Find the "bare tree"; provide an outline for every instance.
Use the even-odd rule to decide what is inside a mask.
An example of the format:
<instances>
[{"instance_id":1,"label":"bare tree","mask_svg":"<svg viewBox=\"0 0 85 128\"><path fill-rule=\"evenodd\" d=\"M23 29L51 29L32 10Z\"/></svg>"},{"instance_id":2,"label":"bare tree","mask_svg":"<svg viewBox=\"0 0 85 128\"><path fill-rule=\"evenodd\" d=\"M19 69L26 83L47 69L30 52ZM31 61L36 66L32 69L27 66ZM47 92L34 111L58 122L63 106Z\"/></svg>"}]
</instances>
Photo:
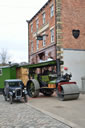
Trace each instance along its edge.
<instances>
[{"instance_id":1,"label":"bare tree","mask_svg":"<svg viewBox=\"0 0 85 128\"><path fill-rule=\"evenodd\" d=\"M4 65L8 63L10 60L9 61L10 58L7 51L8 50L2 49L0 53L0 63Z\"/></svg>"}]
</instances>

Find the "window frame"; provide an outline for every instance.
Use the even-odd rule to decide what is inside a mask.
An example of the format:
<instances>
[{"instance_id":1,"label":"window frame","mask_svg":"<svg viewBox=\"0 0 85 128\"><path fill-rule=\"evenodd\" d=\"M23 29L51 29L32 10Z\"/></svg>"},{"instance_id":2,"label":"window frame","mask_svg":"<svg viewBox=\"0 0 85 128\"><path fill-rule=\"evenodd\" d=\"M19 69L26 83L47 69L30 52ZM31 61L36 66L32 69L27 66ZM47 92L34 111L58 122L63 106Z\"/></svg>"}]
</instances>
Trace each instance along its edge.
<instances>
[{"instance_id":1,"label":"window frame","mask_svg":"<svg viewBox=\"0 0 85 128\"><path fill-rule=\"evenodd\" d=\"M42 15L43 20L43 24L45 24L46 20L46 16L45 11Z\"/></svg>"},{"instance_id":2,"label":"window frame","mask_svg":"<svg viewBox=\"0 0 85 128\"><path fill-rule=\"evenodd\" d=\"M33 24L31 24L31 34L33 31Z\"/></svg>"},{"instance_id":3,"label":"window frame","mask_svg":"<svg viewBox=\"0 0 85 128\"><path fill-rule=\"evenodd\" d=\"M54 41L54 29L53 27L50 31L51 33L51 43L55 42Z\"/></svg>"},{"instance_id":4,"label":"window frame","mask_svg":"<svg viewBox=\"0 0 85 128\"><path fill-rule=\"evenodd\" d=\"M40 29L39 28L39 21L40 20L36 19L36 30Z\"/></svg>"},{"instance_id":5,"label":"window frame","mask_svg":"<svg viewBox=\"0 0 85 128\"><path fill-rule=\"evenodd\" d=\"M36 48L38 51L39 47L39 40L36 40Z\"/></svg>"},{"instance_id":6,"label":"window frame","mask_svg":"<svg viewBox=\"0 0 85 128\"><path fill-rule=\"evenodd\" d=\"M46 36L43 36L43 43L42 41L43 47L46 46Z\"/></svg>"},{"instance_id":7,"label":"window frame","mask_svg":"<svg viewBox=\"0 0 85 128\"><path fill-rule=\"evenodd\" d=\"M53 17L54 15L54 5L52 4L50 8L50 17Z\"/></svg>"}]
</instances>

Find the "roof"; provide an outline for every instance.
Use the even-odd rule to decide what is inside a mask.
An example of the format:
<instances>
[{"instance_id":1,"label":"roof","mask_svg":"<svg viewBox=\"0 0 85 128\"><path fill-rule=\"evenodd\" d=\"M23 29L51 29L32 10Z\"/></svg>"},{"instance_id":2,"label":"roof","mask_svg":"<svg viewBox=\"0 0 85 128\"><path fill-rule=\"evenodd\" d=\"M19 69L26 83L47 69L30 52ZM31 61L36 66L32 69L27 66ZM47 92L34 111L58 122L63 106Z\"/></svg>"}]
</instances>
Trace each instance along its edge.
<instances>
[{"instance_id":1,"label":"roof","mask_svg":"<svg viewBox=\"0 0 85 128\"><path fill-rule=\"evenodd\" d=\"M5 80L5 82L21 82L23 80L17 79L7 79L9 80Z\"/></svg>"},{"instance_id":2,"label":"roof","mask_svg":"<svg viewBox=\"0 0 85 128\"><path fill-rule=\"evenodd\" d=\"M11 64L6 66L0 66L0 69L4 68L8 68L16 66L16 67L20 64L16 63Z\"/></svg>"},{"instance_id":3,"label":"roof","mask_svg":"<svg viewBox=\"0 0 85 128\"><path fill-rule=\"evenodd\" d=\"M48 0L38 12L29 20L26 21L29 23L41 12L48 4L51 0Z\"/></svg>"},{"instance_id":4,"label":"roof","mask_svg":"<svg viewBox=\"0 0 85 128\"><path fill-rule=\"evenodd\" d=\"M0 69L5 68L9 68L9 66L0 66Z\"/></svg>"},{"instance_id":5,"label":"roof","mask_svg":"<svg viewBox=\"0 0 85 128\"><path fill-rule=\"evenodd\" d=\"M30 68L38 68L51 66L56 66L56 61L58 60L50 60L52 61L47 61L35 64L32 64L20 65L17 67ZM64 64L64 61L60 60L59 64L60 62L60 65L62 65Z\"/></svg>"},{"instance_id":6,"label":"roof","mask_svg":"<svg viewBox=\"0 0 85 128\"><path fill-rule=\"evenodd\" d=\"M20 66L18 67L31 68L39 68L48 66L52 66L56 65L56 60L51 60L53 61L47 61L40 63L35 64L31 64Z\"/></svg>"},{"instance_id":7,"label":"roof","mask_svg":"<svg viewBox=\"0 0 85 128\"><path fill-rule=\"evenodd\" d=\"M50 61L40 63L29 65L29 68L38 68L45 67L52 66L56 65L56 61L54 60Z\"/></svg>"}]
</instances>

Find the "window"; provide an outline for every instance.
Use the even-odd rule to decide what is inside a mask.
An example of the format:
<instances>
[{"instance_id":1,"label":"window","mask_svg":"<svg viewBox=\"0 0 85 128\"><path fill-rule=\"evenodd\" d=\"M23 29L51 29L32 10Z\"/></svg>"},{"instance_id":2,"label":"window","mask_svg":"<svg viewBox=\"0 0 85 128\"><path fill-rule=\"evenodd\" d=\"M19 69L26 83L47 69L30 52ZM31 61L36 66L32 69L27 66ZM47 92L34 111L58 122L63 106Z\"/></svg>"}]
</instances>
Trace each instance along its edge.
<instances>
[{"instance_id":1,"label":"window","mask_svg":"<svg viewBox=\"0 0 85 128\"><path fill-rule=\"evenodd\" d=\"M54 13L54 6L52 5L50 9L50 16L53 17Z\"/></svg>"},{"instance_id":2,"label":"window","mask_svg":"<svg viewBox=\"0 0 85 128\"><path fill-rule=\"evenodd\" d=\"M31 43L31 54L33 51L33 40Z\"/></svg>"},{"instance_id":3,"label":"window","mask_svg":"<svg viewBox=\"0 0 85 128\"><path fill-rule=\"evenodd\" d=\"M46 44L46 36L43 36L43 46L47 45Z\"/></svg>"},{"instance_id":4,"label":"window","mask_svg":"<svg viewBox=\"0 0 85 128\"><path fill-rule=\"evenodd\" d=\"M2 74L2 69L0 69L0 77Z\"/></svg>"},{"instance_id":5,"label":"window","mask_svg":"<svg viewBox=\"0 0 85 128\"><path fill-rule=\"evenodd\" d=\"M33 32L33 24L31 24L31 32Z\"/></svg>"},{"instance_id":6,"label":"window","mask_svg":"<svg viewBox=\"0 0 85 128\"><path fill-rule=\"evenodd\" d=\"M51 31L51 43L54 42L54 29L49 30Z\"/></svg>"},{"instance_id":7,"label":"window","mask_svg":"<svg viewBox=\"0 0 85 128\"><path fill-rule=\"evenodd\" d=\"M39 48L39 40L36 40L36 47L38 51Z\"/></svg>"},{"instance_id":8,"label":"window","mask_svg":"<svg viewBox=\"0 0 85 128\"><path fill-rule=\"evenodd\" d=\"M43 24L45 24L45 13L42 14L43 18Z\"/></svg>"},{"instance_id":9,"label":"window","mask_svg":"<svg viewBox=\"0 0 85 128\"><path fill-rule=\"evenodd\" d=\"M36 23L36 28L38 31L39 24L39 20L37 18Z\"/></svg>"}]
</instances>

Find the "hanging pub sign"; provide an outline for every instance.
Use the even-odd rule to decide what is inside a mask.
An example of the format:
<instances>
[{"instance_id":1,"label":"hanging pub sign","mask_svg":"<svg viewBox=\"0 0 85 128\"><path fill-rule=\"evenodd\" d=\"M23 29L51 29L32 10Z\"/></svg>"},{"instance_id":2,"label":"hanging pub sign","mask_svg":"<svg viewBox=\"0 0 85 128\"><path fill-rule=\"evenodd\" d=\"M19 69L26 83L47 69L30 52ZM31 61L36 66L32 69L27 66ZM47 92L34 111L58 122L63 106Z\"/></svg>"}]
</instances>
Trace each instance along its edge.
<instances>
[{"instance_id":1,"label":"hanging pub sign","mask_svg":"<svg viewBox=\"0 0 85 128\"><path fill-rule=\"evenodd\" d=\"M39 35L37 36L37 40L43 40L43 36Z\"/></svg>"}]
</instances>

